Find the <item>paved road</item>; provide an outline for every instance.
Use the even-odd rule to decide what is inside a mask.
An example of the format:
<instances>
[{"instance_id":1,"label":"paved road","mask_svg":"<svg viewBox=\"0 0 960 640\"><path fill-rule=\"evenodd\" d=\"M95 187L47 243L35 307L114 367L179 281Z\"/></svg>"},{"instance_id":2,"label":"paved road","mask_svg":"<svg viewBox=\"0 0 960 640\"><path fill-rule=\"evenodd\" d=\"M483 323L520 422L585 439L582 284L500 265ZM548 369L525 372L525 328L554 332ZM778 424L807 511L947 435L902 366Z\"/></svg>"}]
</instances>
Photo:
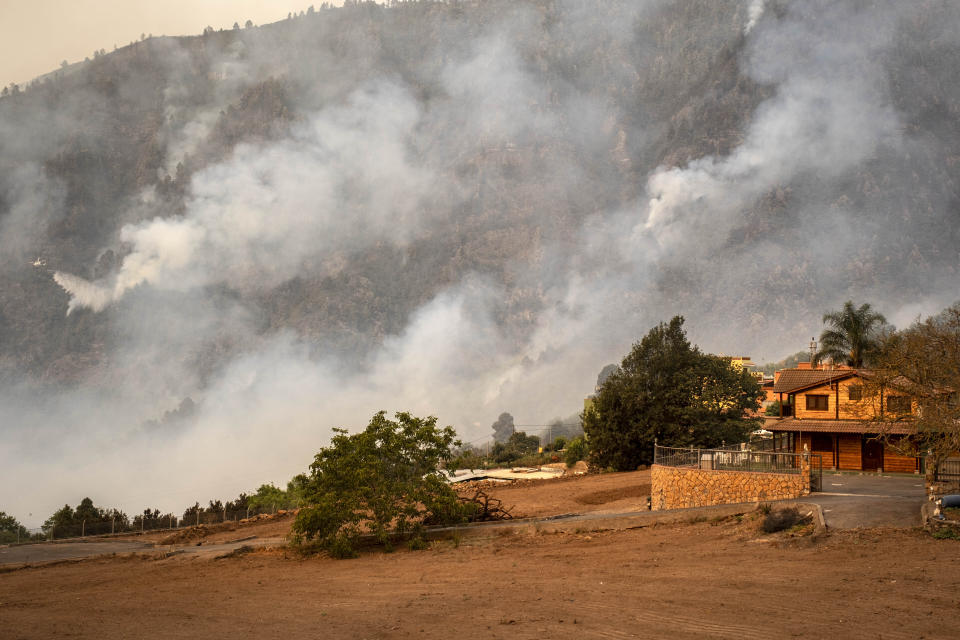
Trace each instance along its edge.
<instances>
[{"instance_id":1,"label":"paved road","mask_svg":"<svg viewBox=\"0 0 960 640\"><path fill-rule=\"evenodd\" d=\"M244 538L236 541L221 543L206 543L202 545L183 545L169 546L137 541L97 541L29 544L6 548L0 547L0 565L17 564L36 564L64 560L79 559L112 554L139 552L160 554L174 552L180 554L187 554L214 557L237 550L245 546L281 546L287 542L284 538L255 538Z\"/></svg>"},{"instance_id":2,"label":"paved road","mask_svg":"<svg viewBox=\"0 0 960 640\"><path fill-rule=\"evenodd\" d=\"M114 553L127 553L150 550L154 548L152 544L135 541L92 541L90 542L74 542L29 544L0 548L0 565L43 562L82 558L100 555L108 555Z\"/></svg>"},{"instance_id":3,"label":"paved road","mask_svg":"<svg viewBox=\"0 0 960 640\"><path fill-rule=\"evenodd\" d=\"M879 476L874 473L856 474L840 474L824 471L822 492L813 494L802 501L817 503L822 507L827 526L831 528L843 529L884 526L897 527L910 527L920 525L920 509L925 499L924 480L922 476Z\"/></svg>"}]
</instances>

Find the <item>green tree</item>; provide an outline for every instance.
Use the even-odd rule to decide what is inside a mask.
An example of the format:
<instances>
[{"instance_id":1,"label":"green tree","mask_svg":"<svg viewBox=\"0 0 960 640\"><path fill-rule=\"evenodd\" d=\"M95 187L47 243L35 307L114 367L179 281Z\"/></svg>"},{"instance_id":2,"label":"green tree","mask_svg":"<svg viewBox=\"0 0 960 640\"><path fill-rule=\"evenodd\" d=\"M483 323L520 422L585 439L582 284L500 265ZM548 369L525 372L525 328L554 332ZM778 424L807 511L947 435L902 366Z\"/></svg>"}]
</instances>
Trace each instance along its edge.
<instances>
[{"instance_id":1,"label":"green tree","mask_svg":"<svg viewBox=\"0 0 960 640\"><path fill-rule=\"evenodd\" d=\"M422 542L421 531L425 524L463 522L470 514L469 505L462 504L439 470L441 463L451 460L453 445L459 446L452 427L437 427L437 417L419 418L405 412L395 413L395 420L389 419L383 411L375 414L364 431L353 435L342 429L336 429L330 445L319 452L311 466L305 493L306 506L300 510L293 526L297 541L314 541L334 556L347 557L355 555L360 536L369 531L382 544L389 548L393 534L412 535L412 543Z\"/></svg>"},{"instance_id":2,"label":"green tree","mask_svg":"<svg viewBox=\"0 0 960 640\"><path fill-rule=\"evenodd\" d=\"M272 511L276 509L286 508L289 500L287 492L270 483L261 485L253 495L248 498L247 505L252 509L267 511Z\"/></svg>"},{"instance_id":3,"label":"green tree","mask_svg":"<svg viewBox=\"0 0 960 640\"><path fill-rule=\"evenodd\" d=\"M820 347L815 356L817 363L828 358L837 363L843 363L856 368L866 366L877 353L886 323L884 316L872 310L871 306L868 302L855 309L853 301L847 301L841 310L825 314L821 321L828 326L820 335Z\"/></svg>"},{"instance_id":4,"label":"green tree","mask_svg":"<svg viewBox=\"0 0 960 640\"><path fill-rule=\"evenodd\" d=\"M745 440L759 420L744 418L745 412L759 407L762 390L750 373L731 366L729 359L702 353L687 340L683 327L684 318L676 316L667 324L662 323L652 329L626 356L618 369L608 377L597 393L591 408L583 413L583 422L590 448L590 461L598 466L626 470L652 462L654 441L670 446L712 446Z\"/></svg>"},{"instance_id":5,"label":"green tree","mask_svg":"<svg viewBox=\"0 0 960 640\"><path fill-rule=\"evenodd\" d=\"M68 535L72 535L74 522L74 509L66 504L55 512L46 520L42 526L44 532L49 533L53 531L54 535L58 535L62 537Z\"/></svg>"},{"instance_id":6,"label":"green tree","mask_svg":"<svg viewBox=\"0 0 960 640\"><path fill-rule=\"evenodd\" d=\"M503 464L510 463L519 459L525 456L536 452L540 444L540 438L532 435L528 436L524 431L513 432L505 442L496 442L491 451L491 457L495 462Z\"/></svg>"},{"instance_id":7,"label":"green tree","mask_svg":"<svg viewBox=\"0 0 960 640\"><path fill-rule=\"evenodd\" d=\"M564 455L564 461L568 467L573 467L579 461L584 459L587 455L589 450L586 442L583 437L577 437L567 443Z\"/></svg>"},{"instance_id":8,"label":"green tree","mask_svg":"<svg viewBox=\"0 0 960 640\"><path fill-rule=\"evenodd\" d=\"M0 543L5 544L29 539L29 533L15 517L7 515L5 512L0 511Z\"/></svg>"}]
</instances>

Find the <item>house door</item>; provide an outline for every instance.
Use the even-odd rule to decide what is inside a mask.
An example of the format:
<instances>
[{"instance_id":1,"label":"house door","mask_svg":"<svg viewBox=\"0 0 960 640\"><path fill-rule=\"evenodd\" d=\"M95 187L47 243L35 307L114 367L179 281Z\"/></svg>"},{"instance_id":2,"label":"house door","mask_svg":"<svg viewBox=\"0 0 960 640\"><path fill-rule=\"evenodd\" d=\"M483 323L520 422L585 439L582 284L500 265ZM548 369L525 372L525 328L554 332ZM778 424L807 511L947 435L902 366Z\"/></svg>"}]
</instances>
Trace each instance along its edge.
<instances>
[{"instance_id":1,"label":"house door","mask_svg":"<svg viewBox=\"0 0 960 640\"><path fill-rule=\"evenodd\" d=\"M883 465L883 443L879 441L864 439L862 442L861 458L862 462L861 470L875 470L882 469Z\"/></svg>"}]
</instances>

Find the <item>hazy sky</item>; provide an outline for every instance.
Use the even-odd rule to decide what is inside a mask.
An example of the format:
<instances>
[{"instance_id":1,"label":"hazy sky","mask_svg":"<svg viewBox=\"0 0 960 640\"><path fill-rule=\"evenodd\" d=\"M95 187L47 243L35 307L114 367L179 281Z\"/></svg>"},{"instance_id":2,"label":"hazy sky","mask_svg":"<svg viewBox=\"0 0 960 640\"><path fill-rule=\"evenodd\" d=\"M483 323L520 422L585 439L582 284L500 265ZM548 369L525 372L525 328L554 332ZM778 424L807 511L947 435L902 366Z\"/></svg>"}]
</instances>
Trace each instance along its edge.
<instances>
[{"instance_id":1,"label":"hazy sky","mask_svg":"<svg viewBox=\"0 0 960 640\"><path fill-rule=\"evenodd\" d=\"M114 45L122 46L140 38L141 33L157 35L192 35L201 33L204 27L229 28L236 22L242 25L249 19L258 25L284 19L289 12L304 10L312 3L320 5L319 0L30 0L0 0L0 85L6 86L12 82L23 83L57 68L64 59L73 64L100 49L113 50Z\"/></svg>"}]
</instances>

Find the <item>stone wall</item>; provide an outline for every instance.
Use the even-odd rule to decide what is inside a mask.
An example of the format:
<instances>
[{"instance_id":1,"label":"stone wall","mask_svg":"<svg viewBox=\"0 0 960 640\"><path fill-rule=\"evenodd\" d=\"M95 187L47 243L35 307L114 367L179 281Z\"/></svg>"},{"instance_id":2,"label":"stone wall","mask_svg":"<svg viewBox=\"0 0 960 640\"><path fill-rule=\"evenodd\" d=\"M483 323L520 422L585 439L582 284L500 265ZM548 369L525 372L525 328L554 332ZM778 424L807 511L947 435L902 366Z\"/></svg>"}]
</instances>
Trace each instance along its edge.
<instances>
[{"instance_id":1,"label":"stone wall","mask_svg":"<svg viewBox=\"0 0 960 640\"><path fill-rule=\"evenodd\" d=\"M788 499L796 498L810 493L810 469L809 460L802 462L800 474L787 474L752 472L703 470L652 465L651 470L651 510L658 510L699 507L715 505Z\"/></svg>"}]
</instances>

